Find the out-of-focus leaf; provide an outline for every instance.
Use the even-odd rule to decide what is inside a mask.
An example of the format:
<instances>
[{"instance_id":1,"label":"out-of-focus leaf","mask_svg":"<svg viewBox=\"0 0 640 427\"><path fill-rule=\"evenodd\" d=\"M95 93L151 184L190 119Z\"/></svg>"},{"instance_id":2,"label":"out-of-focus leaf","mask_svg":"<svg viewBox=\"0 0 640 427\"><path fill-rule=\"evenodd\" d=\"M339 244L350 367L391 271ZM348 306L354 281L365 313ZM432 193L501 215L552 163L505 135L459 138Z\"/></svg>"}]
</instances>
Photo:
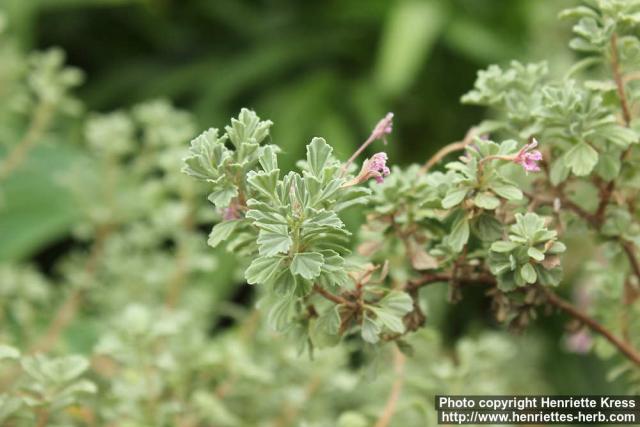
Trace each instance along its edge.
<instances>
[{"instance_id":1,"label":"out-of-focus leaf","mask_svg":"<svg viewBox=\"0 0 640 427\"><path fill-rule=\"evenodd\" d=\"M79 151L68 146L54 145L47 145L34 150L26 163L1 185L3 201L0 210L0 260L15 260L31 254L35 249L40 248L64 234L78 217L78 213L74 207L71 195L57 181L57 177L82 155Z\"/></svg>"},{"instance_id":2,"label":"out-of-focus leaf","mask_svg":"<svg viewBox=\"0 0 640 427\"><path fill-rule=\"evenodd\" d=\"M513 42L506 39L487 26L475 21L462 17L458 17L449 24L443 35L443 38L447 45L456 50L467 57L475 59L484 63L489 63L497 61L503 61L505 58L521 56L517 45Z\"/></svg>"},{"instance_id":3,"label":"out-of-focus leaf","mask_svg":"<svg viewBox=\"0 0 640 427\"><path fill-rule=\"evenodd\" d=\"M377 83L382 92L391 95L397 95L407 90L415 80L439 33L444 21L444 13L441 2L416 0L405 0L397 3L389 16L382 39L375 72Z\"/></svg>"}]
</instances>

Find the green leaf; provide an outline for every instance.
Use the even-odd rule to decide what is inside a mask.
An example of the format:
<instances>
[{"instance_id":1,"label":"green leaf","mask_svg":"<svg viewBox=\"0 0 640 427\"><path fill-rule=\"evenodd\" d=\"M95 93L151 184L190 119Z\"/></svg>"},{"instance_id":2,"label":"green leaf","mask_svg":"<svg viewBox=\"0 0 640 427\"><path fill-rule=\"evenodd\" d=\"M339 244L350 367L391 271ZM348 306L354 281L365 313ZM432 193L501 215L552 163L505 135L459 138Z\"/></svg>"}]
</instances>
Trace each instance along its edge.
<instances>
[{"instance_id":1,"label":"green leaf","mask_svg":"<svg viewBox=\"0 0 640 427\"><path fill-rule=\"evenodd\" d=\"M299 275L308 280L312 280L320 275L322 266L324 261L322 254L315 252L296 253L290 266L291 272L294 274Z\"/></svg>"},{"instance_id":2,"label":"green leaf","mask_svg":"<svg viewBox=\"0 0 640 427\"><path fill-rule=\"evenodd\" d=\"M218 129L210 128L191 141L190 156L184 159L185 164L183 172L199 180L215 180L219 178L221 174L220 169L227 160L231 158L231 153L224 145L227 136L218 137Z\"/></svg>"},{"instance_id":3,"label":"green leaf","mask_svg":"<svg viewBox=\"0 0 640 427\"><path fill-rule=\"evenodd\" d=\"M231 126L226 126L225 129L230 140L238 150L241 146L241 145L246 143L253 144L258 144L264 140L269 134L269 130L273 123L269 120L261 121L255 112L247 109L243 108L238 117L231 120Z\"/></svg>"},{"instance_id":4,"label":"green leaf","mask_svg":"<svg viewBox=\"0 0 640 427\"><path fill-rule=\"evenodd\" d=\"M344 266L344 259L336 251L330 250L323 250L322 254L324 258L321 275L318 281L322 286L327 288L348 286L351 282Z\"/></svg>"},{"instance_id":5,"label":"green leaf","mask_svg":"<svg viewBox=\"0 0 640 427\"><path fill-rule=\"evenodd\" d=\"M329 333L334 334L338 334L341 321L338 305L332 305L329 309L325 310L319 317L319 322L321 327Z\"/></svg>"},{"instance_id":6,"label":"green leaf","mask_svg":"<svg viewBox=\"0 0 640 427\"><path fill-rule=\"evenodd\" d=\"M468 189L464 188L460 189L458 188L454 188L450 190L442 201L442 207L445 209L449 209L459 204L463 201L466 196Z\"/></svg>"},{"instance_id":7,"label":"green leaf","mask_svg":"<svg viewBox=\"0 0 640 427\"><path fill-rule=\"evenodd\" d=\"M614 152L605 152L599 156L599 160L596 167L596 171L600 177L606 181L611 181L617 177L620 173L621 167L620 154L616 151Z\"/></svg>"},{"instance_id":8,"label":"green leaf","mask_svg":"<svg viewBox=\"0 0 640 427\"><path fill-rule=\"evenodd\" d=\"M278 331L284 331L289 327L296 312L295 308L296 298L292 296L285 297L279 296L270 309L267 316L267 321L271 328Z\"/></svg>"},{"instance_id":9,"label":"green leaf","mask_svg":"<svg viewBox=\"0 0 640 427\"><path fill-rule=\"evenodd\" d=\"M413 301L409 295L405 292L391 291L384 298L380 300L377 307L372 307L372 309L376 315L378 320L387 328L391 331L397 333L403 333L405 329L403 321L403 317L413 309Z\"/></svg>"},{"instance_id":10,"label":"green leaf","mask_svg":"<svg viewBox=\"0 0 640 427\"><path fill-rule=\"evenodd\" d=\"M328 227L336 229L344 229L344 224L335 212L323 210L317 211L311 209L309 218L303 222L303 228L307 227L311 229Z\"/></svg>"},{"instance_id":11,"label":"green leaf","mask_svg":"<svg viewBox=\"0 0 640 427\"><path fill-rule=\"evenodd\" d=\"M247 175L247 179L248 183L262 195L272 200L276 200L276 188L279 176L279 169L274 169L269 172L260 172L250 171Z\"/></svg>"},{"instance_id":12,"label":"green leaf","mask_svg":"<svg viewBox=\"0 0 640 427\"><path fill-rule=\"evenodd\" d=\"M260 164L264 171L268 173L276 169L278 169L277 156L278 147L274 145L268 145L261 148L259 152L260 153L258 159Z\"/></svg>"},{"instance_id":13,"label":"green leaf","mask_svg":"<svg viewBox=\"0 0 640 427\"><path fill-rule=\"evenodd\" d=\"M275 293L279 295L289 296L294 294L298 287L298 280L297 276L293 275L289 269L285 268L277 275L269 281L272 285L272 288Z\"/></svg>"},{"instance_id":14,"label":"green leaf","mask_svg":"<svg viewBox=\"0 0 640 427\"><path fill-rule=\"evenodd\" d=\"M513 185L499 182L490 183L489 187L499 196L504 198L508 200L515 201L523 199L523 194L521 190L517 187Z\"/></svg>"},{"instance_id":15,"label":"green leaf","mask_svg":"<svg viewBox=\"0 0 640 427\"><path fill-rule=\"evenodd\" d=\"M547 252L551 254L555 254L562 253L566 251L566 246L561 242L556 240Z\"/></svg>"},{"instance_id":16,"label":"green leaf","mask_svg":"<svg viewBox=\"0 0 640 427\"><path fill-rule=\"evenodd\" d=\"M527 252L528 256L539 262L544 260L545 258L545 254L541 251L534 247L530 247Z\"/></svg>"},{"instance_id":17,"label":"green leaf","mask_svg":"<svg viewBox=\"0 0 640 427\"><path fill-rule=\"evenodd\" d=\"M307 145L307 163L310 170L313 175L318 178L322 177L325 168L333 150L332 147L327 144L323 138L313 138L310 144Z\"/></svg>"},{"instance_id":18,"label":"green leaf","mask_svg":"<svg viewBox=\"0 0 640 427\"><path fill-rule=\"evenodd\" d=\"M215 248L217 246L223 241L227 239L242 222L242 220L227 220L219 223L215 225L209 235L208 242L210 246Z\"/></svg>"},{"instance_id":19,"label":"green leaf","mask_svg":"<svg viewBox=\"0 0 640 427\"><path fill-rule=\"evenodd\" d=\"M487 213L483 213L474 219L472 223L473 231L480 239L487 242L494 241L500 238L503 232L503 224L492 215Z\"/></svg>"},{"instance_id":20,"label":"green leaf","mask_svg":"<svg viewBox=\"0 0 640 427\"><path fill-rule=\"evenodd\" d=\"M370 317L365 312L361 329L361 335L364 341L373 344L377 343L379 340L379 335L382 329L382 325L375 320Z\"/></svg>"},{"instance_id":21,"label":"green leaf","mask_svg":"<svg viewBox=\"0 0 640 427\"><path fill-rule=\"evenodd\" d=\"M245 272L245 278L249 284L262 284L267 282L277 274L281 268L283 257L271 257L263 256L254 259Z\"/></svg>"},{"instance_id":22,"label":"green leaf","mask_svg":"<svg viewBox=\"0 0 640 427\"><path fill-rule=\"evenodd\" d=\"M280 253L287 253L292 244L292 240L288 232L288 228L286 225L274 224L262 224L258 237L257 242L259 246L259 251L261 256L273 256Z\"/></svg>"},{"instance_id":23,"label":"green leaf","mask_svg":"<svg viewBox=\"0 0 640 427\"><path fill-rule=\"evenodd\" d=\"M310 338L315 346L321 348L335 345L339 343L340 337L338 334L341 320L337 304L332 306L320 314L317 318L313 318L310 320L309 331Z\"/></svg>"},{"instance_id":24,"label":"green leaf","mask_svg":"<svg viewBox=\"0 0 640 427\"><path fill-rule=\"evenodd\" d=\"M486 192L481 192L476 195L474 199L474 203L477 207L488 210L493 210L500 206L500 200L496 197Z\"/></svg>"},{"instance_id":25,"label":"green leaf","mask_svg":"<svg viewBox=\"0 0 640 427\"><path fill-rule=\"evenodd\" d=\"M574 175L579 176L584 176L590 173L598 162L598 152L588 144L583 142L576 145L564 155L564 161L566 166L570 168Z\"/></svg>"},{"instance_id":26,"label":"green leaf","mask_svg":"<svg viewBox=\"0 0 640 427\"><path fill-rule=\"evenodd\" d=\"M238 190L234 185L225 183L226 185L223 187L215 190L208 195L208 200L212 203L218 208L223 208L228 207L232 199L238 195Z\"/></svg>"},{"instance_id":27,"label":"green leaf","mask_svg":"<svg viewBox=\"0 0 640 427\"><path fill-rule=\"evenodd\" d=\"M266 224L274 224L285 225L287 224L287 220L284 216L277 212L269 211L269 206L263 203L259 202L252 198L248 203L252 208L254 207L257 209L251 209L246 213L245 217L254 221L254 224L260 227Z\"/></svg>"},{"instance_id":28,"label":"green leaf","mask_svg":"<svg viewBox=\"0 0 640 427\"><path fill-rule=\"evenodd\" d=\"M562 269L558 268L554 268L550 270L545 269L538 266L537 268L537 272L540 284L547 286L558 286L563 276Z\"/></svg>"},{"instance_id":29,"label":"green leaf","mask_svg":"<svg viewBox=\"0 0 640 427\"><path fill-rule=\"evenodd\" d=\"M520 269L520 274L523 279L528 283L531 284L535 283L537 279L537 275L535 270L533 266L531 264L527 263Z\"/></svg>"},{"instance_id":30,"label":"green leaf","mask_svg":"<svg viewBox=\"0 0 640 427\"><path fill-rule=\"evenodd\" d=\"M504 253L509 252L518 247L519 246L517 243L510 241L495 241L491 246L491 251L500 253Z\"/></svg>"},{"instance_id":31,"label":"green leaf","mask_svg":"<svg viewBox=\"0 0 640 427\"><path fill-rule=\"evenodd\" d=\"M457 252L461 251L464 246L467 242L469 237L469 222L465 212L461 212L457 217L452 226L451 232L448 237L448 244L453 250Z\"/></svg>"},{"instance_id":32,"label":"green leaf","mask_svg":"<svg viewBox=\"0 0 640 427\"><path fill-rule=\"evenodd\" d=\"M397 333L404 333L405 327L401 317L399 317L393 314L381 309L373 308L373 310L376 315L377 319L381 324L392 332Z\"/></svg>"},{"instance_id":33,"label":"green leaf","mask_svg":"<svg viewBox=\"0 0 640 427\"><path fill-rule=\"evenodd\" d=\"M564 158L561 158L555 161L554 161L551 167L550 172L550 180L553 185L556 186L565 181L569 177L570 170L565 163Z\"/></svg>"},{"instance_id":34,"label":"green leaf","mask_svg":"<svg viewBox=\"0 0 640 427\"><path fill-rule=\"evenodd\" d=\"M353 186L341 190L339 194L339 198L334 206L334 211L339 212L349 207L360 204L366 204L369 200L369 195L371 194L371 190L364 187ZM333 182L339 182L337 179Z\"/></svg>"},{"instance_id":35,"label":"green leaf","mask_svg":"<svg viewBox=\"0 0 640 427\"><path fill-rule=\"evenodd\" d=\"M402 317L408 313L413 309L413 301L409 295L404 292L394 291L390 291L384 298L379 301L378 305L384 310L394 315Z\"/></svg>"},{"instance_id":36,"label":"green leaf","mask_svg":"<svg viewBox=\"0 0 640 427\"><path fill-rule=\"evenodd\" d=\"M611 125L606 128L606 131L603 132L606 136L608 140L617 145L621 148L626 149L630 144L638 142L638 136L635 130L625 127L618 125Z\"/></svg>"}]
</instances>

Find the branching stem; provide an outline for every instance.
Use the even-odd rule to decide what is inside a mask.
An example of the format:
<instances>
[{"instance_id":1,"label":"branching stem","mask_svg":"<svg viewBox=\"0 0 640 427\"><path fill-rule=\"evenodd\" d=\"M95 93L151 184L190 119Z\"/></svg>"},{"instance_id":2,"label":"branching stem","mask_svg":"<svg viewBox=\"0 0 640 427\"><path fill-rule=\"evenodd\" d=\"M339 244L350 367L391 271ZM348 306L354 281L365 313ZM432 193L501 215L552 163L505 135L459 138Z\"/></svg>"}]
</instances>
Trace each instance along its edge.
<instances>
[{"instance_id":1,"label":"branching stem","mask_svg":"<svg viewBox=\"0 0 640 427\"><path fill-rule=\"evenodd\" d=\"M419 171L423 174L430 170L434 166L441 161L448 155L452 153L457 151L461 151L467 148L473 141L476 136L477 132L477 128L473 127L468 130L467 133L462 141L452 143L447 145L443 147L430 158Z\"/></svg>"},{"instance_id":2,"label":"branching stem","mask_svg":"<svg viewBox=\"0 0 640 427\"><path fill-rule=\"evenodd\" d=\"M621 353L634 363L640 366L640 352L628 343L614 335L610 330L582 311L550 290L542 286L537 287L545 296L548 303L562 310L605 338L613 345L620 350ZM425 286L433 283L444 282L450 282L454 279L450 274L426 274L409 286L418 287ZM496 280L493 276L486 274L474 276L456 278L457 283L471 285L496 285Z\"/></svg>"},{"instance_id":3,"label":"branching stem","mask_svg":"<svg viewBox=\"0 0 640 427\"><path fill-rule=\"evenodd\" d=\"M548 302L552 305L560 309L575 318L595 332L601 335L612 344L632 362L640 366L640 353L625 341L617 337L609 330L592 318L568 302L564 300L551 291L543 287L539 287L545 295Z\"/></svg>"},{"instance_id":4,"label":"branching stem","mask_svg":"<svg viewBox=\"0 0 640 427\"><path fill-rule=\"evenodd\" d=\"M618 37L616 33L613 33L610 41L611 47L611 65L613 76L621 106L625 126L629 127L631 120L631 114L624 86L624 81L620 69L618 47Z\"/></svg>"},{"instance_id":5,"label":"branching stem","mask_svg":"<svg viewBox=\"0 0 640 427\"><path fill-rule=\"evenodd\" d=\"M320 295L326 299L333 302L338 305L344 305L352 308L356 306L353 302L349 301L343 297L338 295L333 294L329 292L320 286L316 284L313 289L316 293Z\"/></svg>"}]
</instances>

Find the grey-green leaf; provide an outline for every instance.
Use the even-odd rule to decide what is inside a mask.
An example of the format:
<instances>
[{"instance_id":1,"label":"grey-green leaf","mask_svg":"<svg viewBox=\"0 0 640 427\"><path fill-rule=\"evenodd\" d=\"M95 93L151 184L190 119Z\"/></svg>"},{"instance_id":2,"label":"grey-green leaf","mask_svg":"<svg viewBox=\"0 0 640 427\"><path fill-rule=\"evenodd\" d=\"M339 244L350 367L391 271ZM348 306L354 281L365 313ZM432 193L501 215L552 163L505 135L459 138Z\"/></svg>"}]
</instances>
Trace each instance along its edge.
<instances>
[{"instance_id":1,"label":"grey-green leaf","mask_svg":"<svg viewBox=\"0 0 640 427\"><path fill-rule=\"evenodd\" d=\"M245 272L245 278L249 284L258 284L267 282L270 279L274 277L281 268L282 261L282 257L270 257L263 256L254 259Z\"/></svg>"},{"instance_id":2,"label":"grey-green leaf","mask_svg":"<svg viewBox=\"0 0 640 427\"><path fill-rule=\"evenodd\" d=\"M379 340L379 334L382 329L382 325L377 322L365 313L361 329L361 335L364 341L373 344L377 343Z\"/></svg>"},{"instance_id":3,"label":"grey-green leaf","mask_svg":"<svg viewBox=\"0 0 640 427\"><path fill-rule=\"evenodd\" d=\"M520 269L520 273L522 277L527 283L531 284L535 283L537 279L537 275L535 269L531 264L527 263Z\"/></svg>"},{"instance_id":4,"label":"grey-green leaf","mask_svg":"<svg viewBox=\"0 0 640 427\"><path fill-rule=\"evenodd\" d=\"M219 223L215 225L209 235L208 243L211 247L215 247L219 245L222 241L226 240L242 222L241 220L227 220Z\"/></svg>"},{"instance_id":5,"label":"grey-green leaf","mask_svg":"<svg viewBox=\"0 0 640 427\"><path fill-rule=\"evenodd\" d=\"M495 241L491 246L491 251L502 253L511 251L517 247L518 247L518 244L514 242L510 241Z\"/></svg>"},{"instance_id":6,"label":"grey-green leaf","mask_svg":"<svg viewBox=\"0 0 640 427\"><path fill-rule=\"evenodd\" d=\"M477 207L488 210L493 210L500 206L500 200L496 197L487 192L481 192L476 195L474 199L474 203Z\"/></svg>"},{"instance_id":7,"label":"grey-green leaf","mask_svg":"<svg viewBox=\"0 0 640 427\"><path fill-rule=\"evenodd\" d=\"M327 144L323 138L313 138L310 144L307 145L307 160L308 166L313 175L317 177L321 177L333 150L332 147Z\"/></svg>"},{"instance_id":8,"label":"grey-green leaf","mask_svg":"<svg viewBox=\"0 0 640 427\"><path fill-rule=\"evenodd\" d=\"M322 254L315 252L296 253L290 266L291 273L299 275L308 280L312 280L320 275L322 266L324 261Z\"/></svg>"},{"instance_id":9,"label":"grey-green leaf","mask_svg":"<svg viewBox=\"0 0 640 427\"><path fill-rule=\"evenodd\" d=\"M469 237L469 222L467 218L466 214L463 213L458 216L457 220L453 223L452 227L451 232L448 237L448 244L453 250L457 252L461 251L464 246L467 242Z\"/></svg>"},{"instance_id":10,"label":"grey-green leaf","mask_svg":"<svg viewBox=\"0 0 640 427\"><path fill-rule=\"evenodd\" d=\"M497 182L490 185L491 190L492 190L498 195L508 200L517 201L515 200L520 200L523 198L523 194L521 190L517 187L510 184Z\"/></svg>"},{"instance_id":11,"label":"grey-green leaf","mask_svg":"<svg viewBox=\"0 0 640 427\"><path fill-rule=\"evenodd\" d=\"M544 260L545 256L545 254L541 251L534 247L530 247L527 252L528 256L534 259L539 262Z\"/></svg>"},{"instance_id":12,"label":"grey-green leaf","mask_svg":"<svg viewBox=\"0 0 640 427\"><path fill-rule=\"evenodd\" d=\"M262 195L270 199L276 199L276 187L279 176L279 169L274 169L269 172L258 172L252 171L247 174L247 180L252 187Z\"/></svg>"},{"instance_id":13,"label":"grey-green leaf","mask_svg":"<svg viewBox=\"0 0 640 427\"><path fill-rule=\"evenodd\" d=\"M292 240L288 233L288 229L286 225L274 224L263 224L258 236L257 242L259 246L260 255L265 256L272 256L281 253L287 253L292 243Z\"/></svg>"},{"instance_id":14,"label":"grey-green leaf","mask_svg":"<svg viewBox=\"0 0 640 427\"><path fill-rule=\"evenodd\" d=\"M584 176L590 173L598 162L598 153L595 149L585 142L581 142L575 146L565 154L564 159L565 163L576 176Z\"/></svg>"},{"instance_id":15,"label":"grey-green leaf","mask_svg":"<svg viewBox=\"0 0 640 427\"><path fill-rule=\"evenodd\" d=\"M454 189L450 190L442 201L442 207L445 209L449 209L461 203L464 199L466 195L468 190L465 188L461 189Z\"/></svg>"}]
</instances>

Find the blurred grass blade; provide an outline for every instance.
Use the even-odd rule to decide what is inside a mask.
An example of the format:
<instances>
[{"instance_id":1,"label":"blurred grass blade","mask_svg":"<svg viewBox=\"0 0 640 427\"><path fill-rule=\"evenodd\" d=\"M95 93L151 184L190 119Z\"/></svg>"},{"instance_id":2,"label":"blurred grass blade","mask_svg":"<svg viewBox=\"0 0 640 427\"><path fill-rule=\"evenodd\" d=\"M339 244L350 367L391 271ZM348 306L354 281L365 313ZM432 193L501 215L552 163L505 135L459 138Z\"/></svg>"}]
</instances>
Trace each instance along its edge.
<instances>
[{"instance_id":1,"label":"blurred grass blade","mask_svg":"<svg viewBox=\"0 0 640 427\"><path fill-rule=\"evenodd\" d=\"M0 261L17 260L26 257L66 233L78 215L70 194L56 182L56 176L62 171L68 168L79 155L77 151L66 146L52 144L35 149L22 169L16 173L2 185L2 204L0 208Z\"/></svg>"},{"instance_id":2,"label":"blurred grass blade","mask_svg":"<svg viewBox=\"0 0 640 427\"><path fill-rule=\"evenodd\" d=\"M466 57L484 63L499 62L511 57L516 58L521 56L521 50L516 41L507 39L499 34L496 29L488 28L486 24L462 17L459 17L450 23L443 35L445 41L450 48L455 50Z\"/></svg>"},{"instance_id":3,"label":"blurred grass blade","mask_svg":"<svg viewBox=\"0 0 640 427\"><path fill-rule=\"evenodd\" d=\"M416 79L421 68L442 28L445 19L441 3L433 1L407 0L396 3L395 7L390 13L382 38L375 72L377 85L385 95L397 96L407 90Z\"/></svg>"}]
</instances>

